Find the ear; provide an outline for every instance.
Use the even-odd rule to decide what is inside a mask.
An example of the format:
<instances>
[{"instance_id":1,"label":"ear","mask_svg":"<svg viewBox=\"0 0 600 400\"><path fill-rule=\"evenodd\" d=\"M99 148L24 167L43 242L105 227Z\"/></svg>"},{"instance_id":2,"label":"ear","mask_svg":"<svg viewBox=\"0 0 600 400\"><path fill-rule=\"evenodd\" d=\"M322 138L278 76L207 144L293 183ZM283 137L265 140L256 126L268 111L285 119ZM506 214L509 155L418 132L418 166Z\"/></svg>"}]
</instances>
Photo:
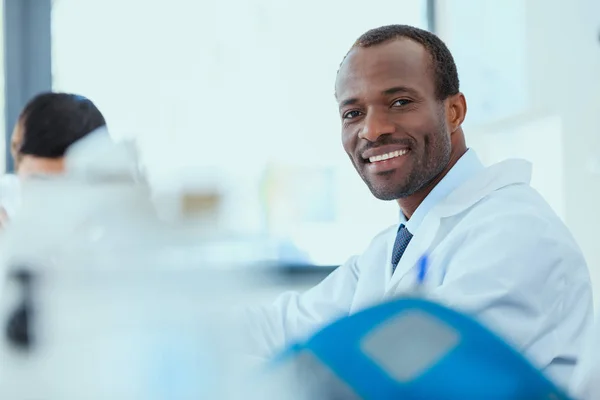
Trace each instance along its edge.
<instances>
[{"instance_id":1,"label":"ear","mask_svg":"<svg viewBox=\"0 0 600 400\"><path fill-rule=\"evenodd\" d=\"M446 99L446 109L447 123L450 130L452 134L459 128L460 128L466 116L467 110L467 106L465 96L460 92L456 94L451 96Z\"/></svg>"},{"instance_id":2,"label":"ear","mask_svg":"<svg viewBox=\"0 0 600 400\"><path fill-rule=\"evenodd\" d=\"M23 135L24 131L23 124L23 119L20 117L17 121L13 130L11 137L10 149L12 155L15 160L21 149L23 141Z\"/></svg>"}]
</instances>

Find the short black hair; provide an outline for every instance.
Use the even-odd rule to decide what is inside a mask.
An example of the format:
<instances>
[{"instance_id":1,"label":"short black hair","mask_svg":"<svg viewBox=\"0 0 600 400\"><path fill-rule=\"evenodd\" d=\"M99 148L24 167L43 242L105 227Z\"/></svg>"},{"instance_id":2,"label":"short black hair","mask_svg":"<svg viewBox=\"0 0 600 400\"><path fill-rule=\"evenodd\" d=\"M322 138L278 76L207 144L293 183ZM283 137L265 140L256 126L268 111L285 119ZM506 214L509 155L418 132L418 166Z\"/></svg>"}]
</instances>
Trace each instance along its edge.
<instances>
[{"instance_id":1,"label":"short black hair","mask_svg":"<svg viewBox=\"0 0 600 400\"><path fill-rule=\"evenodd\" d=\"M444 42L436 35L428 31L408 25L387 25L367 31L357 39L351 49L369 47L384 43L392 40L405 38L416 42L422 45L428 52L431 56L436 86L436 95L439 100L443 100L459 92L459 79L455 62L453 56Z\"/></svg>"},{"instance_id":2,"label":"short black hair","mask_svg":"<svg viewBox=\"0 0 600 400\"><path fill-rule=\"evenodd\" d=\"M67 93L48 92L37 95L26 105L19 118L19 124L21 124L22 134L21 142L15 150L19 155L29 155L46 158L60 158L64 156L69 146L95 130L106 125L105 118L93 102L83 96Z\"/></svg>"}]
</instances>

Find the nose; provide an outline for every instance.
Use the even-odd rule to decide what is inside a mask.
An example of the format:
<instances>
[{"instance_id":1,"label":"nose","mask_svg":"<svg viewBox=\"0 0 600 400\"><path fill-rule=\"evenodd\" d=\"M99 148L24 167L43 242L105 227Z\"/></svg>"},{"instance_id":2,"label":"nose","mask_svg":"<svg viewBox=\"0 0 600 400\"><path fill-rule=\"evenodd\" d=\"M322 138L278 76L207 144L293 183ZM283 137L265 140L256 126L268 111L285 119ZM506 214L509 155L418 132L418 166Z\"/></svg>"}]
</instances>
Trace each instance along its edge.
<instances>
[{"instance_id":1,"label":"nose","mask_svg":"<svg viewBox=\"0 0 600 400\"><path fill-rule=\"evenodd\" d=\"M359 138L374 142L382 135L390 134L395 131L394 125L385 111L381 110L369 110L364 120L364 124L359 134Z\"/></svg>"}]
</instances>

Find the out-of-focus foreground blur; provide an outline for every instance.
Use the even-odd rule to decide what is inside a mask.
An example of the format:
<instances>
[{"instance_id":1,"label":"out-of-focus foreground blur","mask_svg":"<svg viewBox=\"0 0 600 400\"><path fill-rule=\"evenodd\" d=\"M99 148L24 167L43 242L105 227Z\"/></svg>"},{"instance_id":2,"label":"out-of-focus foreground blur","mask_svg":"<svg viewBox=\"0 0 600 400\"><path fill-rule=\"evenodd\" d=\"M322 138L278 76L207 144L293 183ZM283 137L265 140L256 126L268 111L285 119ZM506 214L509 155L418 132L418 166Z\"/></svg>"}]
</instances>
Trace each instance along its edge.
<instances>
[{"instance_id":1,"label":"out-of-focus foreground blur","mask_svg":"<svg viewBox=\"0 0 600 400\"><path fill-rule=\"evenodd\" d=\"M145 164L157 185L181 187L208 178L224 188L223 224L233 232L246 235L270 235L289 241L289 257L303 256L315 264L335 265L344 261L350 253L360 252L377 231L395 221L396 205L374 200L341 150L339 118L332 90L338 65L356 37L368 29L389 23L406 23L433 30L445 40L456 59L469 110L465 127L468 142L487 164L512 156L528 158L534 165L534 184L569 226L586 254L594 281L600 285L600 249L595 232L600 220L596 205L600 203L600 78L600 5L598 1L519 0L482 2L477 0L403 1L378 0L372 7L361 7L359 3L268 1L230 1L54 0L52 4L50 41L37 46L49 46L51 64L27 65L7 88L21 84L25 92L45 76L52 89L84 94L95 101L106 117L114 137L138 139ZM6 30L8 34L19 35L19 31L44 29L32 23ZM7 48L8 66L30 60L10 58L16 50Z\"/></svg>"},{"instance_id":2,"label":"out-of-focus foreground blur","mask_svg":"<svg viewBox=\"0 0 600 400\"><path fill-rule=\"evenodd\" d=\"M287 288L302 289L313 284L351 255L360 253L378 232L397 221L397 204L374 199L342 150L334 84L337 68L355 39L368 29L388 24L404 23L431 30L446 42L455 58L469 111L464 126L468 144L487 165L509 157L526 158L533 163L533 183L572 231L588 262L597 298L600 287L600 119L600 1L594 0L404 0L345 1L235 0L4 0L1 11L3 77L0 81L0 127L4 172L13 172L9 139L20 110L33 95L49 90L79 93L91 99L105 115L111 137L118 141L134 141L143 175L148 178L151 196L169 220L181 222L186 195L200 193L208 214L200 216L204 229L197 232L185 225L169 225L170 231L142 221L149 205L131 193L123 194L122 214L90 215L86 223L101 223L121 236L105 238L105 232L85 231L87 236L62 236L55 228L90 204L100 204L107 192L97 196L71 182L51 192L42 184L29 190L40 191L28 223L39 222L39 235L15 234L13 252L46 254L49 245L66 248L57 258L77 266L87 257L94 260L93 273L85 277L57 274L47 279L37 276L39 301L56 312L46 313L39 323L57 347L70 345L69 337L92 337L102 323L113 323L126 336L154 327L172 326L177 332L161 330L140 345L122 362L143 364L140 357L171 357L178 366L207 351L184 332L231 332L230 325L218 316L220 307L245 305L267 299ZM46 364L34 367L50 389L57 376L47 375L58 364L74 375L81 368L97 368L101 375L111 368L99 354L112 347L111 337L94 337L96 366L82 365L79 357L87 348L72 348L73 360L56 361L57 354L47 353ZM135 248L155 273L136 281L140 264L117 279L107 277L105 267L119 257L119 246ZM287 273L255 280L243 274L263 260ZM16 276L0 294L10 300L6 310L21 302L23 278ZM187 387L162 381L147 390L160 399L171 387ZM123 380L152 381L151 374L164 377L164 371L144 371L144 377L123 375ZM160 344L175 337L182 347L161 352ZM126 214L139 229L131 232L117 222ZM96 236L106 239L93 256L86 252ZM215 331L196 326L200 315L215 325ZM131 385L130 398L146 398ZM168 275L169 267L186 271L176 276ZM35 274L35 265L16 266L23 269ZM129 312L140 316L134 323L127 319ZM10 363L27 362L18 354ZM139 243L132 239L142 231Z\"/></svg>"}]
</instances>

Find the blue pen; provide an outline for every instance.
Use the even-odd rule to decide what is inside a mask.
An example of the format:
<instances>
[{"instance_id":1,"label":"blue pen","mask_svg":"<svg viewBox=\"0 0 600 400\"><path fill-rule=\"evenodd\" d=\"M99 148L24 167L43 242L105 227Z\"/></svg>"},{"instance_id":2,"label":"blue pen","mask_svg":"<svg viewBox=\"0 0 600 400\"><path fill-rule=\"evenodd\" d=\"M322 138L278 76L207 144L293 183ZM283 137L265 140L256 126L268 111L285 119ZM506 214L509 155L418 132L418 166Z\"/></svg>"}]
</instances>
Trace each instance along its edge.
<instances>
[{"instance_id":1,"label":"blue pen","mask_svg":"<svg viewBox=\"0 0 600 400\"><path fill-rule=\"evenodd\" d=\"M417 278L415 292L422 295L424 287L424 283L428 268L428 255L424 254L419 260L418 265Z\"/></svg>"},{"instance_id":2,"label":"blue pen","mask_svg":"<svg viewBox=\"0 0 600 400\"><path fill-rule=\"evenodd\" d=\"M417 263L416 267L417 271L417 275L415 285L411 288L406 291L406 295L416 297L423 297L424 293L424 284L428 269L429 259L428 254L423 254Z\"/></svg>"},{"instance_id":3,"label":"blue pen","mask_svg":"<svg viewBox=\"0 0 600 400\"><path fill-rule=\"evenodd\" d=\"M428 267L428 258L427 254L425 254L419 259L418 274L417 281L418 285L422 285L424 282Z\"/></svg>"}]
</instances>

